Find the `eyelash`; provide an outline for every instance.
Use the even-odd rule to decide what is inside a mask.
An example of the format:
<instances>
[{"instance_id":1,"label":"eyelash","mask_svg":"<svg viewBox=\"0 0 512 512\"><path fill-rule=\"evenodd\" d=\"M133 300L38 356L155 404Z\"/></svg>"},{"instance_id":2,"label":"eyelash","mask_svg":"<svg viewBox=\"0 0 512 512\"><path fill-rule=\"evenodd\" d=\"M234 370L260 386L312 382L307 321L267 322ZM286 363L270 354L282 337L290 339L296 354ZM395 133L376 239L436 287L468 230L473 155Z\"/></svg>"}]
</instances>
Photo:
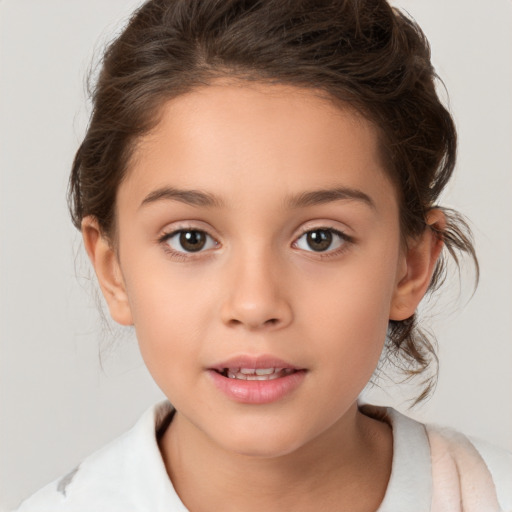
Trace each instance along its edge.
<instances>
[{"instance_id":1,"label":"eyelash","mask_svg":"<svg viewBox=\"0 0 512 512\"><path fill-rule=\"evenodd\" d=\"M330 249L325 251L305 250L305 252L311 253L315 258L325 259L339 256L340 255L347 250L348 246L354 242L354 238L341 231L333 227L323 226L309 228L303 231L299 237L298 236L292 245L296 248L300 239L309 233L318 232L327 232L339 238L341 245L335 249Z\"/></svg>"},{"instance_id":2,"label":"eyelash","mask_svg":"<svg viewBox=\"0 0 512 512\"><path fill-rule=\"evenodd\" d=\"M338 256L346 250L348 245L354 242L354 238L337 229L325 226L321 226L304 230L293 242L292 247L302 251L312 253L315 257L323 259ZM218 241L204 230L190 227L183 227L164 234L158 238L158 242L163 246L165 252L169 254L174 259L178 261L187 261L206 251L201 249L197 251L181 251L173 249L169 244L169 240L180 234L187 233L199 233L206 236L214 242L216 246L220 245ZM298 242L305 236L314 232L327 232L339 238L341 244L339 248L323 251L319 251L302 249L297 246Z\"/></svg>"},{"instance_id":3,"label":"eyelash","mask_svg":"<svg viewBox=\"0 0 512 512\"><path fill-rule=\"evenodd\" d=\"M215 239L204 230L191 227L181 227L181 228L170 231L172 232L165 233L157 240L163 247L165 252L171 256L174 259L178 261L188 261L203 252L202 250L196 251L179 251L174 249L169 245L169 241L174 237L180 234L187 233L200 233L214 241L215 245L221 245Z\"/></svg>"}]
</instances>

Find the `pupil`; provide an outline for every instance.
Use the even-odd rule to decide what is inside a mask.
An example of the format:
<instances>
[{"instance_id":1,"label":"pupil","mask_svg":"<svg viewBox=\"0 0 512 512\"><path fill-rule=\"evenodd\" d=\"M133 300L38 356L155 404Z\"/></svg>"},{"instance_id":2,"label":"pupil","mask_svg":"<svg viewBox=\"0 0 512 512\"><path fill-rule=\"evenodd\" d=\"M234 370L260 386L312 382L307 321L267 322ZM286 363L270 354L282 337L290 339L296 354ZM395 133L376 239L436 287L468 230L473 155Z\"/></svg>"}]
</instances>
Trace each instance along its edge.
<instances>
[{"instance_id":1,"label":"pupil","mask_svg":"<svg viewBox=\"0 0 512 512\"><path fill-rule=\"evenodd\" d=\"M185 231L180 234L180 243L182 247L186 250L191 252L195 252L201 250L204 246L206 242L206 237L204 233L199 231Z\"/></svg>"},{"instance_id":2,"label":"pupil","mask_svg":"<svg viewBox=\"0 0 512 512\"><path fill-rule=\"evenodd\" d=\"M310 248L314 251L323 251L329 248L332 242L332 232L325 230L317 230L307 233L307 242Z\"/></svg>"}]
</instances>

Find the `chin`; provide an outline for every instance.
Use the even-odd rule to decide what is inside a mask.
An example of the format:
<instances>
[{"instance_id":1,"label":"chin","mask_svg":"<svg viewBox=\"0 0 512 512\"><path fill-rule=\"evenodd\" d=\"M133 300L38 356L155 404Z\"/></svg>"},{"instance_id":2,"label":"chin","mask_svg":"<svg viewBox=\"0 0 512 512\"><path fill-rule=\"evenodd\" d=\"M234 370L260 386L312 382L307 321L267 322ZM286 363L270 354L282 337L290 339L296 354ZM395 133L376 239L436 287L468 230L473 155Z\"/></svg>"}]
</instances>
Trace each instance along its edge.
<instances>
[{"instance_id":1,"label":"chin","mask_svg":"<svg viewBox=\"0 0 512 512\"><path fill-rule=\"evenodd\" d=\"M263 458L275 458L285 456L295 451L308 442L300 432L293 432L288 428L283 429L275 428L256 428L252 427L253 428L243 429L230 428L227 436L224 434L221 439L218 438L217 443L223 447L221 448L244 457Z\"/></svg>"}]
</instances>

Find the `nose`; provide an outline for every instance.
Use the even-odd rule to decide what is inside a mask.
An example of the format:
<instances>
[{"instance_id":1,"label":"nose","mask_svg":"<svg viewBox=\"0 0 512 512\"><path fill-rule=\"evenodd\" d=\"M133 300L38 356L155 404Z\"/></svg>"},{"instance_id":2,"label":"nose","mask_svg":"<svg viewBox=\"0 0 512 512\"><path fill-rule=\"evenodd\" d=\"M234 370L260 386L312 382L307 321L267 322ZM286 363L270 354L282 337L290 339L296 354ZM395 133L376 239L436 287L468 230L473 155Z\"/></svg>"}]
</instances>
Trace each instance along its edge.
<instances>
[{"instance_id":1,"label":"nose","mask_svg":"<svg viewBox=\"0 0 512 512\"><path fill-rule=\"evenodd\" d=\"M283 328L290 324L293 316L291 306L287 296L287 288L283 273L271 256L260 255L253 254L247 257L239 257L229 265L228 289L221 310L222 322L231 327L243 327L249 330L274 330Z\"/></svg>"}]
</instances>

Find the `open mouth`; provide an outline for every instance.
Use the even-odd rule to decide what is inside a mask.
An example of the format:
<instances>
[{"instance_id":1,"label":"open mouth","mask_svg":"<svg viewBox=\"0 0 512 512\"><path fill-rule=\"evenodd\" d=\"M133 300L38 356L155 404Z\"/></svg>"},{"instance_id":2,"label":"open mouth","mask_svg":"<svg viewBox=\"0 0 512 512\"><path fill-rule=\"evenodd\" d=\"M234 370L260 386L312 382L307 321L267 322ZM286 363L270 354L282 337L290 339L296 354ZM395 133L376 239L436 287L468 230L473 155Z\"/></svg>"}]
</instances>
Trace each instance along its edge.
<instances>
[{"instance_id":1,"label":"open mouth","mask_svg":"<svg viewBox=\"0 0 512 512\"><path fill-rule=\"evenodd\" d=\"M307 370L290 364L283 360L270 356L253 357L249 356L242 356L226 361L208 369L214 385L226 396L231 400L241 403L257 405L266 404L280 400L294 392L304 381Z\"/></svg>"},{"instance_id":2,"label":"open mouth","mask_svg":"<svg viewBox=\"0 0 512 512\"><path fill-rule=\"evenodd\" d=\"M259 368L255 369L251 368L224 368L221 370L214 370L224 377L231 379L254 381L266 381L278 379L292 374L299 371L291 368Z\"/></svg>"}]
</instances>

